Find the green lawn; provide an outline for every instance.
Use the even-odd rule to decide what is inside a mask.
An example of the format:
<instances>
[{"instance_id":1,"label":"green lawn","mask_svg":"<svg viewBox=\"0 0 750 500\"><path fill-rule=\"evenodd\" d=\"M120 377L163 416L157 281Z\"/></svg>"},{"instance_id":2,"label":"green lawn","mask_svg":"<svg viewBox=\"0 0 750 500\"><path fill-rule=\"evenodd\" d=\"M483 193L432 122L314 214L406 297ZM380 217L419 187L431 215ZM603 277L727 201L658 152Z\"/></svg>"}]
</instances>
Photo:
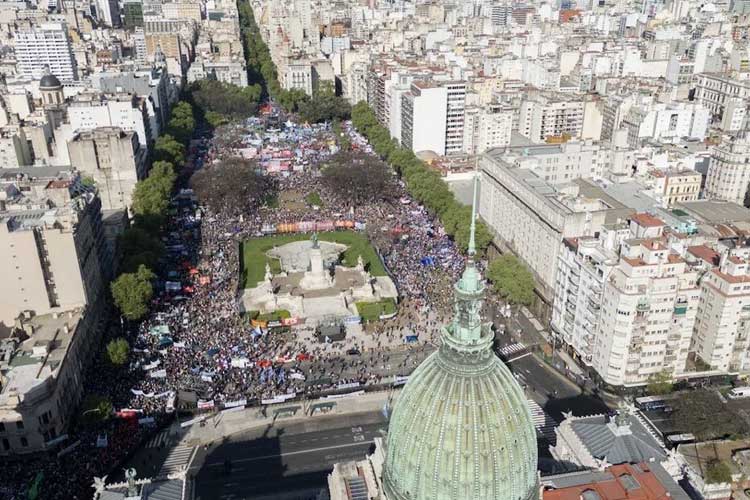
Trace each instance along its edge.
<instances>
[{"instance_id":1,"label":"green lawn","mask_svg":"<svg viewBox=\"0 0 750 500\"><path fill-rule=\"evenodd\" d=\"M244 288L253 288L264 278L266 262L270 265L272 273L276 274L281 271L280 264L277 259L271 259L265 253L274 248L292 242L310 239L310 234L300 233L269 236L250 239L243 242L241 249L243 260L241 270ZM349 246L343 254L343 264L349 267L354 267L357 263L358 256L361 255L372 276L385 276L386 272L374 249L365 235L354 231L319 232L319 240L339 243Z\"/></svg>"},{"instance_id":2,"label":"green lawn","mask_svg":"<svg viewBox=\"0 0 750 500\"><path fill-rule=\"evenodd\" d=\"M365 321L378 321L381 315L391 314L396 312L396 305L394 299L385 299L378 302L357 302L356 305L360 317Z\"/></svg>"}]
</instances>

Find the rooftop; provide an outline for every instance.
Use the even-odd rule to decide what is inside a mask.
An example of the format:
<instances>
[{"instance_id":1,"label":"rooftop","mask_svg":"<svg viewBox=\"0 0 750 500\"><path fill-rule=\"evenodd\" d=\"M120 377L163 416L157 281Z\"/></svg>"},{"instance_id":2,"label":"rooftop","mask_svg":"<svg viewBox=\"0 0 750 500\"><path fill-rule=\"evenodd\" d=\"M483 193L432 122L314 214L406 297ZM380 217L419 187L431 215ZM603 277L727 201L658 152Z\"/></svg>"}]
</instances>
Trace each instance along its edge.
<instances>
[{"instance_id":1,"label":"rooftop","mask_svg":"<svg viewBox=\"0 0 750 500\"><path fill-rule=\"evenodd\" d=\"M14 408L28 397L34 397L35 389L40 389L47 380L56 376L71 343L82 314L79 309L59 314L46 314L23 320L22 328L12 336L3 340L0 346L2 376L0 380L0 406L5 406L7 411Z\"/></svg>"},{"instance_id":2,"label":"rooftop","mask_svg":"<svg viewBox=\"0 0 750 500\"><path fill-rule=\"evenodd\" d=\"M699 220L699 222L715 224L750 220L750 210L742 206L732 202L711 200L698 200L678 203L676 207L680 209Z\"/></svg>"},{"instance_id":3,"label":"rooftop","mask_svg":"<svg viewBox=\"0 0 750 500\"><path fill-rule=\"evenodd\" d=\"M663 483L660 477L645 463L638 464L625 464L612 466L603 471L585 471L543 479L543 483L554 488L543 491L543 500L620 500L626 499L639 500L657 500L673 498L672 492ZM687 494L678 492L677 497L687 498Z\"/></svg>"}]
</instances>

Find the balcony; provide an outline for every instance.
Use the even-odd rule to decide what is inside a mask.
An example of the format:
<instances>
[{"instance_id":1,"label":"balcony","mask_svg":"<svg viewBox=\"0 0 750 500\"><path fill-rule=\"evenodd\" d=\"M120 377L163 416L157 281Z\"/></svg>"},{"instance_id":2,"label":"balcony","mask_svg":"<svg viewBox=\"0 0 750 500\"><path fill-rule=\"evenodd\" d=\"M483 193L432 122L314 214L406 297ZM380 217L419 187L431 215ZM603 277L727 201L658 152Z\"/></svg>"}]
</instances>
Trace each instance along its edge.
<instances>
[{"instance_id":1,"label":"balcony","mask_svg":"<svg viewBox=\"0 0 750 500\"><path fill-rule=\"evenodd\" d=\"M647 301L641 300L640 299L636 306L636 311L639 312L648 312L650 309L650 305Z\"/></svg>"},{"instance_id":2,"label":"balcony","mask_svg":"<svg viewBox=\"0 0 750 500\"><path fill-rule=\"evenodd\" d=\"M674 309L674 315L685 315L688 309L687 305L676 305Z\"/></svg>"}]
</instances>

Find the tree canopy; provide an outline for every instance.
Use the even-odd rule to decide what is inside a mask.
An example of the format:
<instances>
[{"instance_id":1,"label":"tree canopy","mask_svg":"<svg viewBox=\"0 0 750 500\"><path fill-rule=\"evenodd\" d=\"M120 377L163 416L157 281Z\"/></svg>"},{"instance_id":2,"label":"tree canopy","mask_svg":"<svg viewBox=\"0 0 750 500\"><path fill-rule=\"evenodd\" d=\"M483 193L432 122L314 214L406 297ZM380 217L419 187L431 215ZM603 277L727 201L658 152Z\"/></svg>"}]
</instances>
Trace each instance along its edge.
<instances>
[{"instance_id":1,"label":"tree canopy","mask_svg":"<svg viewBox=\"0 0 750 500\"><path fill-rule=\"evenodd\" d=\"M494 289L499 295L512 304L517 304L530 305L534 299L534 279L532 274L518 258L511 254L505 254L492 261L491 260L487 273L487 277L493 284Z\"/></svg>"},{"instance_id":2,"label":"tree canopy","mask_svg":"<svg viewBox=\"0 0 750 500\"><path fill-rule=\"evenodd\" d=\"M347 100L341 97L336 95L332 85L326 83L321 85L319 89L315 91L312 99L304 99L299 102L297 106L300 118L307 122L314 123L318 123L335 120L344 120L349 118L351 114L351 106Z\"/></svg>"},{"instance_id":3,"label":"tree canopy","mask_svg":"<svg viewBox=\"0 0 750 500\"><path fill-rule=\"evenodd\" d=\"M322 171L323 180L329 189L351 202L357 204L390 197L392 192L393 178L392 173L385 163L371 155L357 152L348 152L342 151L332 156L327 165Z\"/></svg>"},{"instance_id":4,"label":"tree canopy","mask_svg":"<svg viewBox=\"0 0 750 500\"><path fill-rule=\"evenodd\" d=\"M649 395L663 395L671 393L673 390L673 385L669 373L665 372L661 372L650 377L649 378L646 390Z\"/></svg>"},{"instance_id":5,"label":"tree canopy","mask_svg":"<svg viewBox=\"0 0 750 500\"><path fill-rule=\"evenodd\" d=\"M191 94L195 103L204 113L207 119L216 122L219 117L230 118L246 118L256 113L262 96L262 86L257 83L246 87L242 87L232 84L209 79L203 79L193 84Z\"/></svg>"},{"instance_id":6,"label":"tree canopy","mask_svg":"<svg viewBox=\"0 0 750 500\"><path fill-rule=\"evenodd\" d=\"M148 177L136 184L133 194L133 211L136 215L162 217L166 215L169 204L171 193L176 179L176 175L171 163L163 161L158 161L153 164Z\"/></svg>"},{"instance_id":7,"label":"tree canopy","mask_svg":"<svg viewBox=\"0 0 750 500\"><path fill-rule=\"evenodd\" d=\"M130 347L126 339L120 337L109 342L106 347L107 357L110 362L114 365L119 366L123 365L127 362L130 350Z\"/></svg>"},{"instance_id":8,"label":"tree canopy","mask_svg":"<svg viewBox=\"0 0 750 500\"><path fill-rule=\"evenodd\" d=\"M154 273L149 269L142 265L133 273L123 273L110 284L114 302L123 315L129 320L137 320L142 318L148 311L148 305L153 295L153 290L151 282L155 277Z\"/></svg>"},{"instance_id":9,"label":"tree canopy","mask_svg":"<svg viewBox=\"0 0 750 500\"><path fill-rule=\"evenodd\" d=\"M452 236L460 248L465 251L468 245L470 209L460 204L436 170L430 168L408 149L398 145L390 136L388 130L381 126L370 107L364 101L353 106L351 115L353 124L358 131L366 137L377 154L388 162L405 182L410 195L439 217L448 234ZM492 239L488 228L480 221L476 221L476 239L478 252L483 252Z\"/></svg>"},{"instance_id":10,"label":"tree canopy","mask_svg":"<svg viewBox=\"0 0 750 500\"><path fill-rule=\"evenodd\" d=\"M744 418L724 403L714 391L705 389L692 390L678 393L676 398L671 403L673 410L670 416L674 428L682 432L691 433L700 441L727 438L737 438L748 435L749 428Z\"/></svg>"},{"instance_id":11,"label":"tree canopy","mask_svg":"<svg viewBox=\"0 0 750 500\"><path fill-rule=\"evenodd\" d=\"M188 144L194 131L196 123L194 118L192 105L185 101L179 101L172 109L169 121L167 125L167 133L180 143L184 144Z\"/></svg>"},{"instance_id":12,"label":"tree canopy","mask_svg":"<svg viewBox=\"0 0 750 500\"><path fill-rule=\"evenodd\" d=\"M235 214L251 211L276 196L277 186L275 179L260 174L255 163L251 161L238 158L230 158L220 163L201 169L191 177L191 185L200 201L210 206L216 211Z\"/></svg>"},{"instance_id":13,"label":"tree canopy","mask_svg":"<svg viewBox=\"0 0 750 500\"><path fill-rule=\"evenodd\" d=\"M153 157L156 162L160 161L170 163L178 169L184 165L186 158L186 149L184 145L169 134L166 134L159 137L155 142L153 152Z\"/></svg>"},{"instance_id":14,"label":"tree canopy","mask_svg":"<svg viewBox=\"0 0 750 500\"><path fill-rule=\"evenodd\" d=\"M140 226L140 224L136 224L125 230L119 238L118 245L122 255L122 261L119 268L123 272L136 272L141 265L151 269L156 269L159 259L163 254L164 250L164 246L159 238Z\"/></svg>"}]
</instances>

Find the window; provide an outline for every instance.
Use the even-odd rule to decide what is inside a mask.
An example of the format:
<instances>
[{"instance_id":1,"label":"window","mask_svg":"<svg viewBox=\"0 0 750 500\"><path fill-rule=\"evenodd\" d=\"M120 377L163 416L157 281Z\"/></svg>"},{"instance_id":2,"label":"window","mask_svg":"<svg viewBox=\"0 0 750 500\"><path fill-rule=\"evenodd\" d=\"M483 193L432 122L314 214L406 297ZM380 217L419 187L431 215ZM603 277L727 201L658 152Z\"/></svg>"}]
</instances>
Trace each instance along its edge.
<instances>
[{"instance_id":1,"label":"window","mask_svg":"<svg viewBox=\"0 0 750 500\"><path fill-rule=\"evenodd\" d=\"M4 439L6 438L2 439L2 443L3 451L6 451L10 449L10 445L8 439Z\"/></svg>"},{"instance_id":2,"label":"window","mask_svg":"<svg viewBox=\"0 0 750 500\"><path fill-rule=\"evenodd\" d=\"M24 447L28 447L28 441L26 437L21 437L20 440L21 446Z\"/></svg>"},{"instance_id":3,"label":"window","mask_svg":"<svg viewBox=\"0 0 750 500\"><path fill-rule=\"evenodd\" d=\"M17 421L16 423L17 429L21 430L24 429L24 425L23 421Z\"/></svg>"}]
</instances>

